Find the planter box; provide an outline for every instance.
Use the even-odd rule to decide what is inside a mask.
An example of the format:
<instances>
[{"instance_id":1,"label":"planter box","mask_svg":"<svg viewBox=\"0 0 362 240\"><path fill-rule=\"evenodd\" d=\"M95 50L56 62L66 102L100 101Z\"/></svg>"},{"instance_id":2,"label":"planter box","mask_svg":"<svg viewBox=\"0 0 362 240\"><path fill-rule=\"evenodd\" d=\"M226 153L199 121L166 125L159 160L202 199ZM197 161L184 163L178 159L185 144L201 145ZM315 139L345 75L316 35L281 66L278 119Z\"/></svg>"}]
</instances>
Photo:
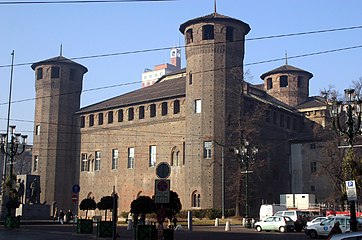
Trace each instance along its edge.
<instances>
[{"instance_id":1,"label":"planter box","mask_svg":"<svg viewBox=\"0 0 362 240\"><path fill-rule=\"evenodd\" d=\"M77 222L77 233L84 234L92 234L93 232L93 221L88 219L78 219Z\"/></svg>"},{"instance_id":2,"label":"planter box","mask_svg":"<svg viewBox=\"0 0 362 240\"><path fill-rule=\"evenodd\" d=\"M7 228L11 229L14 228L19 228L20 226L20 216L17 217L7 216L4 223L6 229Z\"/></svg>"},{"instance_id":3,"label":"planter box","mask_svg":"<svg viewBox=\"0 0 362 240\"><path fill-rule=\"evenodd\" d=\"M97 224L97 237L112 237L112 228L113 222L111 221L98 221Z\"/></svg>"},{"instance_id":4,"label":"planter box","mask_svg":"<svg viewBox=\"0 0 362 240\"><path fill-rule=\"evenodd\" d=\"M157 233L156 226L150 225L139 225L135 226L135 240L156 240L157 238Z\"/></svg>"}]
</instances>

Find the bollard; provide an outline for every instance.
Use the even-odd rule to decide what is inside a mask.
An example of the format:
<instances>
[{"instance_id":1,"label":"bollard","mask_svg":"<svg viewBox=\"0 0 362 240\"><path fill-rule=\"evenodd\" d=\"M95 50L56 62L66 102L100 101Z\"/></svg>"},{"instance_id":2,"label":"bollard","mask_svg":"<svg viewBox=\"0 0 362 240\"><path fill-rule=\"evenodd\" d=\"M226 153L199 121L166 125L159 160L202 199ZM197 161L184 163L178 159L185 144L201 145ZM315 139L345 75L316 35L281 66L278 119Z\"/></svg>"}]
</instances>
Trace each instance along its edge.
<instances>
[{"instance_id":1,"label":"bollard","mask_svg":"<svg viewBox=\"0 0 362 240\"><path fill-rule=\"evenodd\" d=\"M246 218L243 218L242 223L242 227L246 227Z\"/></svg>"},{"instance_id":2,"label":"bollard","mask_svg":"<svg viewBox=\"0 0 362 240\"><path fill-rule=\"evenodd\" d=\"M191 231L192 231L192 212L190 211L186 212L188 213L188 230Z\"/></svg>"},{"instance_id":3,"label":"bollard","mask_svg":"<svg viewBox=\"0 0 362 240\"><path fill-rule=\"evenodd\" d=\"M230 231L231 230L230 227L230 223L231 222L227 221L226 220L225 231Z\"/></svg>"},{"instance_id":4,"label":"bollard","mask_svg":"<svg viewBox=\"0 0 362 240\"><path fill-rule=\"evenodd\" d=\"M215 221L215 225L216 227L219 226L219 218L216 218Z\"/></svg>"},{"instance_id":5,"label":"bollard","mask_svg":"<svg viewBox=\"0 0 362 240\"><path fill-rule=\"evenodd\" d=\"M133 228L133 223L131 219L130 218L127 222L128 224L127 226L127 230L132 230Z\"/></svg>"}]
</instances>

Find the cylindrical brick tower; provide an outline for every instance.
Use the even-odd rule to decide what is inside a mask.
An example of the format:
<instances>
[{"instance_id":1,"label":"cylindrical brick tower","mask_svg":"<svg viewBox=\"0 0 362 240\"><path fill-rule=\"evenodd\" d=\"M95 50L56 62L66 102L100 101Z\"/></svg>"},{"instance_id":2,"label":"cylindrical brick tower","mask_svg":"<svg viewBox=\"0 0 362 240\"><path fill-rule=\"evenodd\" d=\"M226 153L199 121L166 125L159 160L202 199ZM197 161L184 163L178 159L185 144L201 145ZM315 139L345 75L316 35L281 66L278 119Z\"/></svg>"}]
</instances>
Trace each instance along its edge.
<instances>
[{"instance_id":1,"label":"cylindrical brick tower","mask_svg":"<svg viewBox=\"0 0 362 240\"><path fill-rule=\"evenodd\" d=\"M83 75L88 71L87 68L62 56L57 57L32 64L32 68L35 72L35 85L36 93L33 153L32 174L36 175L40 175L40 182L41 192L40 201L51 204L56 200L56 206L64 211L71 209L72 204L71 199L72 189L72 185L77 184L79 176L79 142L80 137L79 128L79 121L74 114L80 107L80 98L82 89Z\"/></svg>"},{"instance_id":2,"label":"cylindrical brick tower","mask_svg":"<svg viewBox=\"0 0 362 240\"><path fill-rule=\"evenodd\" d=\"M240 120L241 86L243 74L244 44L245 36L250 30L249 25L239 20L215 13L206 16L190 20L182 24L179 30L185 35L186 47L186 124L186 168L185 191L186 200L191 199L191 206L186 205L186 207L215 208L220 208L221 200L221 173L220 169L221 157L221 147L216 142L227 145L236 144L239 139L237 131L237 126ZM197 201L195 205L195 193Z\"/></svg>"}]
</instances>

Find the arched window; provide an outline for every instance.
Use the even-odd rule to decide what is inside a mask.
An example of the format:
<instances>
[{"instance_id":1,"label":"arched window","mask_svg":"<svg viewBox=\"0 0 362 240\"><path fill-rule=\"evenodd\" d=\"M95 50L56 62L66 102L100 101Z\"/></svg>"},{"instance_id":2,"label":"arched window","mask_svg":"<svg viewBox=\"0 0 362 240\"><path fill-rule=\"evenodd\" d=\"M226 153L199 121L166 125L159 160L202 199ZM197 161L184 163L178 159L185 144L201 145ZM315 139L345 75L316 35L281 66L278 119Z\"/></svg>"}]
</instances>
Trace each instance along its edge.
<instances>
[{"instance_id":1,"label":"arched window","mask_svg":"<svg viewBox=\"0 0 362 240\"><path fill-rule=\"evenodd\" d=\"M203 37L202 39L205 40L210 40L214 39L214 26L212 25L205 25L202 27Z\"/></svg>"},{"instance_id":2,"label":"arched window","mask_svg":"<svg viewBox=\"0 0 362 240\"><path fill-rule=\"evenodd\" d=\"M180 153L179 155L180 152L176 146L174 147L173 148L171 152L171 166L179 166L179 157Z\"/></svg>"},{"instance_id":3,"label":"arched window","mask_svg":"<svg viewBox=\"0 0 362 240\"><path fill-rule=\"evenodd\" d=\"M273 85L272 78L268 78L267 81L267 88L268 90L273 88Z\"/></svg>"},{"instance_id":4,"label":"arched window","mask_svg":"<svg viewBox=\"0 0 362 240\"><path fill-rule=\"evenodd\" d=\"M123 118L124 116L123 111L121 108L118 112L118 122L123 122Z\"/></svg>"},{"instance_id":5,"label":"arched window","mask_svg":"<svg viewBox=\"0 0 362 240\"><path fill-rule=\"evenodd\" d=\"M201 197L200 193L199 193L196 191L195 190L192 194L192 207L197 208L201 207L200 201L201 203Z\"/></svg>"},{"instance_id":6,"label":"arched window","mask_svg":"<svg viewBox=\"0 0 362 240\"><path fill-rule=\"evenodd\" d=\"M52 80L54 78L59 78L60 76L60 67L58 67L54 66L56 67L51 67L51 76Z\"/></svg>"},{"instance_id":7,"label":"arched window","mask_svg":"<svg viewBox=\"0 0 362 240\"><path fill-rule=\"evenodd\" d=\"M37 71L37 80L44 78L43 77L43 68L38 68Z\"/></svg>"},{"instance_id":8,"label":"arched window","mask_svg":"<svg viewBox=\"0 0 362 240\"><path fill-rule=\"evenodd\" d=\"M192 29L188 29L186 32L186 43L188 44L193 42L193 30Z\"/></svg>"},{"instance_id":9,"label":"arched window","mask_svg":"<svg viewBox=\"0 0 362 240\"><path fill-rule=\"evenodd\" d=\"M280 76L280 87L288 87L288 76L284 75Z\"/></svg>"},{"instance_id":10,"label":"arched window","mask_svg":"<svg viewBox=\"0 0 362 240\"><path fill-rule=\"evenodd\" d=\"M173 103L173 108L174 106L173 110L174 114L178 114L180 111L180 100L175 100Z\"/></svg>"}]
</instances>

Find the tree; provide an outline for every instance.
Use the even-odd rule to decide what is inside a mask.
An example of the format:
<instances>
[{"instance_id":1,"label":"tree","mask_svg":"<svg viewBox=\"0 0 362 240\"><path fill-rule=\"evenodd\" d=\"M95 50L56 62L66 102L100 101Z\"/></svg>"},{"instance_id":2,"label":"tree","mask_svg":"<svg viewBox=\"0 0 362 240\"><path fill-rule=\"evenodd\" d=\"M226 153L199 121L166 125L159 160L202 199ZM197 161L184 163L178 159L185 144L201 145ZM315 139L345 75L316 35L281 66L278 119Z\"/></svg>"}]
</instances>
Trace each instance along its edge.
<instances>
[{"instance_id":1,"label":"tree","mask_svg":"<svg viewBox=\"0 0 362 240\"><path fill-rule=\"evenodd\" d=\"M113 209L113 197L111 196L106 196L101 198L100 202L97 203L97 208L100 210L105 210L105 220L107 220L107 210L109 210Z\"/></svg>"},{"instance_id":2,"label":"tree","mask_svg":"<svg viewBox=\"0 0 362 240\"><path fill-rule=\"evenodd\" d=\"M141 219L145 219L145 215L149 213L154 213L156 210L156 206L154 202L154 200L147 196L139 196L139 197L131 202L131 208L130 212L134 214L135 216L134 221L135 219L135 224L137 224L137 219L138 215L141 215ZM145 222L146 221L142 221L143 226Z\"/></svg>"},{"instance_id":3,"label":"tree","mask_svg":"<svg viewBox=\"0 0 362 240\"><path fill-rule=\"evenodd\" d=\"M95 210L97 207L95 200L92 198L86 198L82 200L79 206L80 210L86 211L86 218L87 220L87 216L88 210Z\"/></svg>"}]
</instances>

